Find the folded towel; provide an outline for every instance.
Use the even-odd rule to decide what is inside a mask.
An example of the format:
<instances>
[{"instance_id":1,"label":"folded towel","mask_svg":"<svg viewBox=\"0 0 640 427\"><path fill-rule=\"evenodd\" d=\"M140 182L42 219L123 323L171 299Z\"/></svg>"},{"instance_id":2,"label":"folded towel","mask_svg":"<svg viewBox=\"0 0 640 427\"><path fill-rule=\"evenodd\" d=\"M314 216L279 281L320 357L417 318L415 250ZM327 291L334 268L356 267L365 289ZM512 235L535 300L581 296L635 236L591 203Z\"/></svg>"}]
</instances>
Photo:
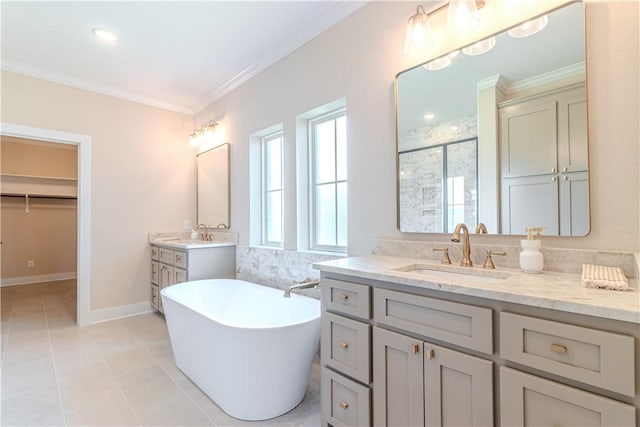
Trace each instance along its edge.
<instances>
[{"instance_id":1,"label":"folded towel","mask_svg":"<svg viewBox=\"0 0 640 427\"><path fill-rule=\"evenodd\" d=\"M587 264L583 264L582 273L582 283L585 287L592 288L599 288L615 290L632 290L622 269L616 267L610 267L598 265Z\"/></svg>"}]
</instances>

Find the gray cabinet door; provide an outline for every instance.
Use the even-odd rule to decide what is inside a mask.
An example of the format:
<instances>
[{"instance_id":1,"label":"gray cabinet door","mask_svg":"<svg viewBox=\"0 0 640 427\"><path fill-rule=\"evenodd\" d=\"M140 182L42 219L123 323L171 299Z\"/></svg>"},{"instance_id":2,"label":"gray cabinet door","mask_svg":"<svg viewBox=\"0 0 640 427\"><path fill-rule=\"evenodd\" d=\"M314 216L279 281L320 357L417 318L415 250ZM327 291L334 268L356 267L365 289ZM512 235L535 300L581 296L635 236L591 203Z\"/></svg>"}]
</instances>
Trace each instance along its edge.
<instances>
[{"instance_id":1,"label":"gray cabinet door","mask_svg":"<svg viewBox=\"0 0 640 427\"><path fill-rule=\"evenodd\" d=\"M553 101L541 102L539 99L508 106L500 110L500 135L502 170L502 178L511 177L547 174L557 172L557 104Z\"/></svg>"},{"instance_id":2,"label":"gray cabinet door","mask_svg":"<svg viewBox=\"0 0 640 427\"><path fill-rule=\"evenodd\" d=\"M559 426L592 427L619 426L635 426L635 408L629 405L531 375L508 368L502 367L500 371L500 401L501 425L513 427L522 426Z\"/></svg>"},{"instance_id":3,"label":"gray cabinet door","mask_svg":"<svg viewBox=\"0 0 640 427\"><path fill-rule=\"evenodd\" d=\"M424 425L424 403L422 342L406 336L374 327L373 340L374 378L374 426L401 426L408 427Z\"/></svg>"},{"instance_id":4,"label":"gray cabinet door","mask_svg":"<svg viewBox=\"0 0 640 427\"><path fill-rule=\"evenodd\" d=\"M424 372L425 426L488 426L493 426L493 362L428 343L424 343Z\"/></svg>"},{"instance_id":5,"label":"gray cabinet door","mask_svg":"<svg viewBox=\"0 0 640 427\"><path fill-rule=\"evenodd\" d=\"M590 228L589 207L589 191L588 172L575 172L573 173L563 173L559 182L560 186L559 189L560 235L565 236L583 236L587 234Z\"/></svg>"},{"instance_id":6,"label":"gray cabinet door","mask_svg":"<svg viewBox=\"0 0 640 427\"><path fill-rule=\"evenodd\" d=\"M501 234L526 234L525 228L535 226L544 227L544 235L559 235L558 202L558 175L540 175L526 177L508 178L502 179L501 204L502 225Z\"/></svg>"}]
</instances>

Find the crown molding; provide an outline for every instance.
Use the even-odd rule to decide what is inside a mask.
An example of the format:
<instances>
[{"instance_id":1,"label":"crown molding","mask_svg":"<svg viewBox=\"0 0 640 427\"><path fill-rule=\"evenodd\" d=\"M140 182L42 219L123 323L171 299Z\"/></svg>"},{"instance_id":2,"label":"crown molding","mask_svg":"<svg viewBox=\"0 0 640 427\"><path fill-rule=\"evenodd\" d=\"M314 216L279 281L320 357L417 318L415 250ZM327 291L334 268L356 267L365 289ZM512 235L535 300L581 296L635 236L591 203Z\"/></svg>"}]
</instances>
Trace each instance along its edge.
<instances>
[{"instance_id":1,"label":"crown molding","mask_svg":"<svg viewBox=\"0 0 640 427\"><path fill-rule=\"evenodd\" d=\"M559 68L555 70L515 82L512 82L509 87L507 93L510 94L516 93L521 91L539 86L547 83L551 83L563 79L578 76L586 76L586 65L584 61L582 61L575 64Z\"/></svg>"},{"instance_id":2,"label":"crown molding","mask_svg":"<svg viewBox=\"0 0 640 427\"><path fill-rule=\"evenodd\" d=\"M192 106L192 110L197 113L227 94L308 42L345 18L366 4L369 0L346 0L340 2L311 23L280 47L267 54L217 88L211 93Z\"/></svg>"},{"instance_id":3,"label":"crown molding","mask_svg":"<svg viewBox=\"0 0 640 427\"><path fill-rule=\"evenodd\" d=\"M193 111L190 107L176 104L156 99L125 91L115 89L92 83L64 74L46 70L14 61L3 61L0 68L5 71L11 72L72 87L97 93L137 103L184 114L193 115Z\"/></svg>"}]
</instances>

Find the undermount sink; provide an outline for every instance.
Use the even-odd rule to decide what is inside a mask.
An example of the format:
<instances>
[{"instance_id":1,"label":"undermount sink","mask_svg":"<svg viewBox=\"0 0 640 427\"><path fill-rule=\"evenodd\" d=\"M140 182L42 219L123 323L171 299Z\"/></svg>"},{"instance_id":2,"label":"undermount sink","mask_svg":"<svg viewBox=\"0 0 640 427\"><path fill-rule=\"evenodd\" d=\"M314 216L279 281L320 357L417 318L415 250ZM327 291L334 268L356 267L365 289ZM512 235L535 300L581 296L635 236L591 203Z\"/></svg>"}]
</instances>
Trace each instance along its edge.
<instances>
[{"instance_id":1,"label":"undermount sink","mask_svg":"<svg viewBox=\"0 0 640 427\"><path fill-rule=\"evenodd\" d=\"M512 276L509 272L478 268L447 265L417 264L410 264L410 265L399 267L392 269L396 271L422 274L430 278L439 279L458 279L473 280L474 282L489 283L496 283L507 279Z\"/></svg>"}]
</instances>

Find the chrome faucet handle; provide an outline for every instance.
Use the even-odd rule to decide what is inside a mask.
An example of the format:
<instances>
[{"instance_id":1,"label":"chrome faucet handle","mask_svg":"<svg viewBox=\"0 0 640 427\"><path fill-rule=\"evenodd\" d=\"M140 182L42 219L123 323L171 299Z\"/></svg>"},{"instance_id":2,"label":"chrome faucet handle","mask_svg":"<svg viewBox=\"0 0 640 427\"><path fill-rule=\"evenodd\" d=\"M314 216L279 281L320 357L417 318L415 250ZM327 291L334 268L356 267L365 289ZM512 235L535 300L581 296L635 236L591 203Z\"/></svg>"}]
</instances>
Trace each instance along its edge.
<instances>
[{"instance_id":1,"label":"chrome faucet handle","mask_svg":"<svg viewBox=\"0 0 640 427\"><path fill-rule=\"evenodd\" d=\"M499 251L487 250L486 258L484 263L483 268L488 269L495 269L495 265L493 261L492 255L505 256L507 252L503 251Z\"/></svg>"},{"instance_id":2,"label":"chrome faucet handle","mask_svg":"<svg viewBox=\"0 0 640 427\"><path fill-rule=\"evenodd\" d=\"M446 248L435 248L431 249L435 252L435 251L439 251L443 252L443 258L441 262L443 264L448 264L448 265L452 264L448 253L448 248L444 247Z\"/></svg>"}]
</instances>

